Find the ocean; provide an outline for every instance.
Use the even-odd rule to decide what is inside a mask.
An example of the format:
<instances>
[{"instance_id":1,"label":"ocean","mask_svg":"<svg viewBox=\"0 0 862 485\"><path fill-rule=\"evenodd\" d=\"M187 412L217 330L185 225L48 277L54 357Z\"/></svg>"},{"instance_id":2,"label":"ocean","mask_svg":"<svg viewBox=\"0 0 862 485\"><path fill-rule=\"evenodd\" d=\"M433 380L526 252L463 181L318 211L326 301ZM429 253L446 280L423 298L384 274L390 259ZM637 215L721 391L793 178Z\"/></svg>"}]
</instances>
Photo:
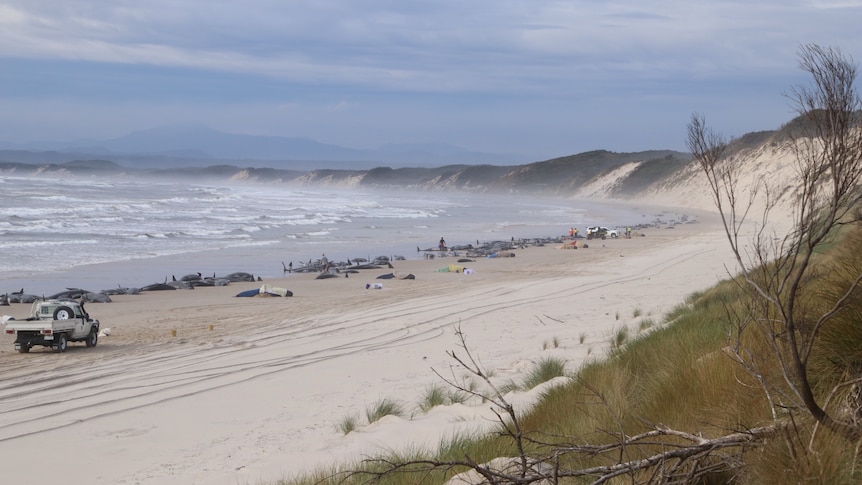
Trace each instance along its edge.
<instances>
[{"instance_id":1,"label":"ocean","mask_svg":"<svg viewBox=\"0 0 862 485\"><path fill-rule=\"evenodd\" d=\"M373 191L338 188L309 188L284 185L189 183L128 179L105 180L84 178L20 177L0 173L0 294L19 290L38 295L55 293L70 287L97 291L118 287L139 287L191 273L220 276L243 270L265 279L283 276L282 263L293 262L294 267L325 255L332 261L383 256L419 259L425 254L417 249L434 248L441 237L451 246L498 240L563 236L574 225L583 234L587 225L619 226L641 222L645 216L635 208L604 203L522 195L498 195L409 191Z\"/></svg>"}]
</instances>

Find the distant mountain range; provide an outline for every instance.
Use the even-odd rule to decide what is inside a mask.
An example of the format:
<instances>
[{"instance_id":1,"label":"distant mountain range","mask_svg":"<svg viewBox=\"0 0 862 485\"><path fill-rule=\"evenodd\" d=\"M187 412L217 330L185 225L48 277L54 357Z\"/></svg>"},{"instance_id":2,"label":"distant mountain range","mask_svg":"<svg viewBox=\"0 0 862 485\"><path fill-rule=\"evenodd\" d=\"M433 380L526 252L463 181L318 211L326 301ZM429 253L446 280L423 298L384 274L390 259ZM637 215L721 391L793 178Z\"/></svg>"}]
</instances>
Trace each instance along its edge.
<instances>
[{"instance_id":1,"label":"distant mountain range","mask_svg":"<svg viewBox=\"0 0 862 485\"><path fill-rule=\"evenodd\" d=\"M121 137L105 140L81 140L73 142L35 142L24 144L0 143L0 159L12 162L33 163L37 157L43 162L56 163L73 155L73 159L91 159L108 158L122 165L138 168L156 168L205 166L217 163L228 163L298 170L310 170L316 168L366 169L381 166L401 167L434 166L457 164L484 164L509 165L526 162L509 155L474 152L450 145L430 143L420 144L388 144L375 149L356 149L318 142L312 139L274 136L261 136L227 133L196 124L181 124L136 131Z\"/></svg>"}]
</instances>

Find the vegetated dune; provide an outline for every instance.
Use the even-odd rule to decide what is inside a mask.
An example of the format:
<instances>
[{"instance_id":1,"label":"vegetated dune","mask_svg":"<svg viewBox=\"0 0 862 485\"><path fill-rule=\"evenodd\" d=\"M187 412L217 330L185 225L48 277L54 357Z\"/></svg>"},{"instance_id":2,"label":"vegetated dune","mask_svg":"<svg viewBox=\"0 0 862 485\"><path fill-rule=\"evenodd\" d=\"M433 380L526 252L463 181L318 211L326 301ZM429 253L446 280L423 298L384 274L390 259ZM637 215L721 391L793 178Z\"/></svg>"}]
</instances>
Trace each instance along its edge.
<instances>
[{"instance_id":1,"label":"vegetated dune","mask_svg":"<svg viewBox=\"0 0 862 485\"><path fill-rule=\"evenodd\" d=\"M773 209L769 215L770 220L784 224L788 223L798 181L796 154L783 132L771 132L767 135L761 132L731 143L725 156L738 164L736 193L740 195L740 204L752 204L748 216L759 220L767 204L767 193L765 183L769 185L768 195ZM694 160L666 175L655 177L646 173L650 172L649 162L632 162L605 173L578 188L572 196L579 198L637 200L653 204L713 211L716 209L709 184L700 167Z\"/></svg>"},{"instance_id":2,"label":"vegetated dune","mask_svg":"<svg viewBox=\"0 0 862 485\"><path fill-rule=\"evenodd\" d=\"M372 169L355 169L335 168L345 165L337 161L316 161L321 168L308 171L269 167L267 160L242 160L243 166L237 166L235 160L213 160L213 164L206 167L187 165L179 158L172 168L156 168L136 159L131 166L122 165L123 157L118 155L115 161L80 158L80 154L69 154L66 161L56 152L20 154L0 151L0 172L26 176L107 176L168 178L310 187L319 186L370 189L403 189L436 192L467 191L477 193L541 194L545 196L633 200L646 199L677 204L680 200L699 208L711 209L704 183L690 154L671 150L651 150L629 153L619 153L606 150L592 151L514 166L498 166L487 164L457 164L433 167L408 167L394 168L382 165ZM728 154L745 165L743 176L752 176L751 183L766 175L773 182L793 181L793 154L787 147L787 126L793 126L793 120L780 130L751 133L733 141L728 148ZM753 185L742 184L741 190L749 190Z\"/></svg>"}]
</instances>

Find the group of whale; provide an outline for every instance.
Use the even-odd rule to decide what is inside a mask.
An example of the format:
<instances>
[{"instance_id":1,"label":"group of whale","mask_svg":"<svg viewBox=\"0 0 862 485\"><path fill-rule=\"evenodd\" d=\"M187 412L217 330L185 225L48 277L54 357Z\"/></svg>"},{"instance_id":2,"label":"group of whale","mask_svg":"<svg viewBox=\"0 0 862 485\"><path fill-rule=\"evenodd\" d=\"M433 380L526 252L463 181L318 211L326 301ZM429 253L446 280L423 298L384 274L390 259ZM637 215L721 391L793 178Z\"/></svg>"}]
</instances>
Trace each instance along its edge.
<instances>
[{"instance_id":1,"label":"group of whale","mask_svg":"<svg viewBox=\"0 0 862 485\"><path fill-rule=\"evenodd\" d=\"M357 273L361 270L374 269L378 269L386 267L393 268L391 261L396 260L402 260L407 259L402 256L379 256L370 261L364 258L357 258L349 259L345 262L329 261L324 255L321 259L314 261L310 260L306 263L301 262L298 266L294 267L293 262L286 266L282 261L284 273L319 273L316 279L324 279L340 277L342 274L346 279L351 274Z\"/></svg>"},{"instance_id":2,"label":"group of whale","mask_svg":"<svg viewBox=\"0 0 862 485\"><path fill-rule=\"evenodd\" d=\"M434 248L427 248L423 249L417 246L417 252L425 252L425 259L433 259L436 255L464 256L467 258L477 258L492 257L503 252L517 249L521 249L532 246L543 246L547 244L557 244L562 242L562 238L558 236L556 237L548 237L526 238L516 239L513 237L509 240L497 240L481 243L477 240L475 245L471 244L452 246L445 246Z\"/></svg>"},{"instance_id":3,"label":"group of whale","mask_svg":"<svg viewBox=\"0 0 862 485\"><path fill-rule=\"evenodd\" d=\"M0 305L7 305L13 303L32 303L38 300L49 299L60 299L79 300L83 302L89 302L106 303L111 302L111 296L118 295L134 295L149 291L159 291L185 289L194 289L198 287L219 286L226 286L233 282L248 282L261 281L260 277L255 278L251 273L243 272L235 272L219 278L215 274L211 277L205 277L201 273L189 274L178 279L172 275L170 282L166 276L164 282L151 284L140 287L119 287L95 292L79 288L69 288L49 296L25 293L23 288L18 291L0 295Z\"/></svg>"},{"instance_id":4,"label":"group of whale","mask_svg":"<svg viewBox=\"0 0 862 485\"><path fill-rule=\"evenodd\" d=\"M236 272L221 277L215 276L203 276L200 272L186 275L178 279L173 275L170 280L166 277L164 282L150 284L139 288L131 287L120 287L94 292L78 288L70 288L50 296L27 294L22 290L0 295L0 305L7 305L11 303L30 303L47 298L54 299L76 299L85 302L110 302L113 295L132 295L148 291L161 291L213 286L226 286L233 282L251 282L263 280L247 272ZM345 262L333 262L327 260L323 258L294 266L292 260L288 266L282 262L284 273L319 273L318 279L334 278L342 275L346 277L365 269L393 268L391 261L396 260L404 260L404 256L379 256L370 261L364 258L349 259ZM463 253L468 257L492 257L502 251L553 242L559 238L540 238L515 240L513 237L511 241L493 241L480 244L448 247L443 250L430 248L424 249L417 247L417 251L433 255L433 250L457 256ZM406 278L414 276L409 274Z\"/></svg>"}]
</instances>

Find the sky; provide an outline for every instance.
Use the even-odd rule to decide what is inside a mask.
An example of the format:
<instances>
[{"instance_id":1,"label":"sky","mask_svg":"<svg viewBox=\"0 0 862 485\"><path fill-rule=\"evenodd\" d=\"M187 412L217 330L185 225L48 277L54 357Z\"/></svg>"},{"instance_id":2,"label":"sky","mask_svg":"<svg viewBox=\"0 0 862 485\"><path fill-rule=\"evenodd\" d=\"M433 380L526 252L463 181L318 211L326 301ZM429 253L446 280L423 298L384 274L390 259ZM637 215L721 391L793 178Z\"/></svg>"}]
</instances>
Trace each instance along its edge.
<instances>
[{"instance_id":1,"label":"sky","mask_svg":"<svg viewBox=\"0 0 862 485\"><path fill-rule=\"evenodd\" d=\"M529 162L598 149L627 152L656 149L685 150L685 126L693 113L702 113L712 128L729 138L756 131L777 129L796 115L785 94L809 79L798 67L799 46L812 43L835 48L857 61L862 57L862 0L668 1L411 0L0 0L0 141L11 143L115 138L137 130L179 123L198 123L230 133L303 137L351 148L376 148L389 143L444 143L475 151L516 155Z\"/></svg>"}]
</instances>

